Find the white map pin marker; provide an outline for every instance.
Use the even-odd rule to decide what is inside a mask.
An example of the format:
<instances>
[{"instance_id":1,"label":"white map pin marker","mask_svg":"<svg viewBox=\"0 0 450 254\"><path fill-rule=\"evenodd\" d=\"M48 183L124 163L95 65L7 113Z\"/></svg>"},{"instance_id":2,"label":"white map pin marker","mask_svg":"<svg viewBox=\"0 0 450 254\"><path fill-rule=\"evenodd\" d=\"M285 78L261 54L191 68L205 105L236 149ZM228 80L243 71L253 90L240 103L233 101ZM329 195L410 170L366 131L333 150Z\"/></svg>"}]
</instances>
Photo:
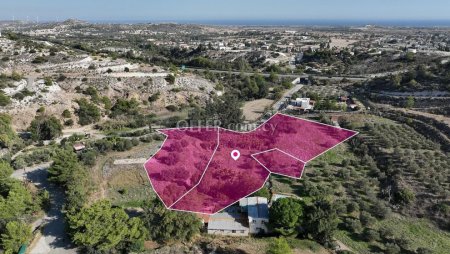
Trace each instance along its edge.
<instances>
[{"instance_id":1,"label":"white map pin marker","mask_svg":"<svg viewBox=\"0 0 450 254\"><path fill-rule=\"evenodd\" d=\"M235 161L239 159L240 155L240 152L238 150L234 150L231 152L231 156Z\"/></svg>"}]
</instances>

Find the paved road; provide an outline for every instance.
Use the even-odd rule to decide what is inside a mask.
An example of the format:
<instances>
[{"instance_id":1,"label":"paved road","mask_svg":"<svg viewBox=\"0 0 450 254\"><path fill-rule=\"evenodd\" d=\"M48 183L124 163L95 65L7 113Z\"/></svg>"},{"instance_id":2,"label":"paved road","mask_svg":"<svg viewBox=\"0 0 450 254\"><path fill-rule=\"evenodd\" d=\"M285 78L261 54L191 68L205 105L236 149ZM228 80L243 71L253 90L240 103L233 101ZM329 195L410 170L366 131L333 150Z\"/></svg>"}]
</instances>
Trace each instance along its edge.
<instances>
[{"instance_id":1,"label":"paved road","mask_svg":"<svg viewBox=\"0 0 450 254\"><path fill-rule=\"evenodd\" d=\"M38 241L28 251L29 254L77 254L76 249L71 244L71 242L65 231L66 224L65 223L64 216L61 210L65 200L64 190L48 182L47 177L47 169L51 163L41 164L41 165L15 171L11 177L21 180L28 180L40 188L45 189L50 193L51 199L51 208L43 219L43 225L42 235Z\"/></svg>"},{"instance_id":2,"label":"paved road","mask_svg":"<svg viewBox=\"0 0 450 254\"><path fill-rule=\"evenodd\" d=\"M292 97L293 94L300 90L303 86L304 85L297 84L292 88L285 92L281 99L276 102L273 106L273 110L277 111L281 110L281 108L284 103L286 99L286 97Z\"/></svg>"},{"instance_id":3,"label":"paved road","mask_svg":"<svg viewBox=\"0 0 450 254\"><path fill-rule=\"evenodd\" d=\"M347 76L339 76L319 75L315 74L311 75L307 74L278 74L279 77L284 78L307 78L311 76L317 79L323 79L328 80L326 79L337 80L341 80L344 78L351 81L364 81L371 77L362 75L354 76L351 75ZM250 76L255 74L255 72L244 72L232 71L216 70L212 70L200 68L194 68L188 67L185 69L193 71L196 70L201 72L208 71L214 73L220 73L227 74L229 73L237 75L243 74L244 75ZM265 77L269 77L271 73L257 73Z\"/></svg>"}]
</instances>

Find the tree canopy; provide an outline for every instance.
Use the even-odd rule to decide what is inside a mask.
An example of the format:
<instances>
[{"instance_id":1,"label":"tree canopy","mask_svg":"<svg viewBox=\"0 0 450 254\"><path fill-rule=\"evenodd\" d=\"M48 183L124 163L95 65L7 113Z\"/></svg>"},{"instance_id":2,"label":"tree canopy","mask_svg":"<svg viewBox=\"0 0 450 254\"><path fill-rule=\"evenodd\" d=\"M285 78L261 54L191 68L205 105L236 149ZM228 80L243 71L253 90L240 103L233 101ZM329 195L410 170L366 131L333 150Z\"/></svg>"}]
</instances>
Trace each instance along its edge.
<instances>
[{"instance_id":1,"label":"tree canopy","mask_svg":"<svg viewBox=\"0 0 450 254\"><path fill-rule=\"evenodd\" d=\"M32 232L30 226L22 222L18 221L12 221L7 223L5 233L1 235L2 245L5 251L5 254L10 254L17 253L21 245L29 243L32 237Z\"/></svg>"},{"instance_id":2,"label":"tree canopy","mask_svg":"<svg viewBox=\"0 0 450 254\"><path fill-rule=\"evenodd\" d=\"M151 239L161 242L165 242L170 240L187 241L191 240L193 236L199 234L202 224L200 220L194 214L188 213L183 213L171 211L165 208L163 204L158 200L154 200L146 205L144 209L144 213L142 219L145 225L149 230Z\"/></svg>"},{"instance_id":3,"label":"tree canopy","mask_svg":"<svg viewBox=\"0 0 450 254\"><path fill-rule=\"evenodd\" d=\"M138 218L129 218L129 217L122 208L112 207L109 201L100 201L89 207L84 207L78 212L73 214L69 213L67 216L69 225L74 243L87 247L92 247L96 249L106 251L112 249L121 243L133 243L137 241L143 242L148 236L148 232L143 225L141 220Z\"/></svg>"},{"instance_id":4,"label":"tree canopy","mask_svg":"<svg viewBox=\"0 0 450 254\"><path fill-rule=\"evenodd\" d=\"M275 201L271 207L270 206L269 217L270 225L274 231L283 235L290 235L294 234L302 219L303 211L302 203L298 200L291 198L283 198Z\"/></svg>"},{"instance_id":5,"label":"tree canopy","mask_svg":"<svg viewBox=\"0 0 450 254\"><path fill-rule=\"evenodd\" d=\"M36 117L31 123L29 129L32 135L32 139L36 141L52 140L53 139L60 136L62 133L62 126L59 120L53 116L36 116Z\"/></svg>"},{"instance_id":6,"label":"tree canopy","mask_svg":"<svg viewBox=\"0 0 450 254\"><path fill-rule=\"evenodd\" d=\"M100 120L101 114L99 108L94 104L89 102L84 98L81 99L76 101L78 103L79 107L76 111L77 116L78 114L79 120L79 124L82 125L87 125L89 124L98 122Z\"/></svg>"},{"instance_id":7,"label":"tree canopy","mask_svg":"<svg viewBox=\"0 0 450 254\"><path fill-rule=\"evenodd\" d=\"M322 244L330 244L333 240L333 235L337 227L338 223L338 219L336 211L333 204L329 201L325 200L316 200L312 205L307 208L305 220L305 227L308 234L312 236L312 238Z\"/></svg>"},{"instance_id":8,"label":"tree canopy","mask_svg":"<svg viewBox=\"0 0 450 254\"><path fill-rule=\"evenodd\" d=\"M1 113L0 116L0 148L11 147L14 143L17 137L16 133L14 131L11 126L12 120L11 116L10 115Z\"/></svg>"}]
</instances>

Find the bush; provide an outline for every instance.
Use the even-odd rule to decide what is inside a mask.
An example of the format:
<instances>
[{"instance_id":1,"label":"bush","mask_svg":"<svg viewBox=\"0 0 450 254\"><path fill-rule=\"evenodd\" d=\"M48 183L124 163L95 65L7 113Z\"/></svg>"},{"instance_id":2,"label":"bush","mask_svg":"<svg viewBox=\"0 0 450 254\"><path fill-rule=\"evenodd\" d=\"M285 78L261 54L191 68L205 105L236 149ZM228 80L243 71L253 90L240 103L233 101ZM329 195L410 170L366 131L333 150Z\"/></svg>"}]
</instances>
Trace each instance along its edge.
<instances>
[{"instance_id":1,"label":"bush","mask_svg":"<svg viewBox=\"0 0 450 254\"><path fill-rule=\"evenodd\" d=\"M63 117L66 118L71 118L72 114L71 113L68 109L65 109L62 114Z\"/></svg>"},{"instance_id":2,"label":"bush","mask_svg":"<svg viewBox=\"0 0 450 254\"><path fill-rule=\"evenodd\" d=\"M349 230L354 233L359 233L361 232L363 228L360 221L356 219L349 218L345 218L344 224L345 222L345 227Z\"/></svg>"},{"instance_id":3,"label":"bush","mask_svg":"<svg viewBox=\"0 0 450 254\"><path fill-rule=\"evenodd\" d=\"M44 80L44 84L47 86L52 86L53 84L53 82L51 78L49 77L45 77Z\"/></svg>"},{"instance_id":4,"label":"bush","mask_svg":"<svg viewBox=\"0 0 450 254\"><path fill-rule=\"evenodd\" d=\"M362 236L364 240L371 242L378 241L380 240L380 236L378 232L374 230L367 228L363 231Z\"/></svg>"},{"instance_id":5,"label":"bush","mask_svg":"<svg viewBox=\"0 0 450 254\"><path fill-rule=\"evenodd\" d=\"M385 253L388 254L396 254L400 253L401 250L399 246L394 243L387 243L385 246Z\"/></svg>"},{"instance_id":6,"label":"bush","mask_svg":"<svg viewBox=\"0 0 450 254\"><path fill-rule=\"evenodd\" d=\"M173 85L175 83L176 79L174 75L170 74L168 75L167 75L165 79L169 84Z\"/></svg>"},{"instance_id":7,"label":"bush","mask_svg":"<svg viewBox=\"0 0 450 254\"><path fill-rule=\"evenodd\" d=\"M64 124L66 126L73 126L74 125L74 121L71 119L69 119L65 121Z\"/></svg>"},{"instance_id":8,"label":"bush","mask_svg":"<svg viewBox=\"0 0 450 254\"><path fill-rule=\"evenodd\" d=\"M395 193L395 198L397 202L404 205L408 205L412 203L415 199L415 195L413 191L411 189L404 187Z\"/></svg>"},{"instance_id":9,"label":"bush","mask_svg":"<svg viewBox=\"0 0 450 254\"><path fill-rule=\"evenodd\" d=\"M94 150L89 150L84 152L80 155L80 159L82 163L88 166L94 166L96 162L97 154L98 153Z\"/></svg>"},{"instance_id":10,"label":"bush","mask_svg":"<svg viewBox=\"0 0 450 254\"><path fill-rule=\"evenodd\" d=\"M166 109L172 112L174 112L178 110L178 107L174 105L170 105L166 106Z\"/></svg>"},{"instance_id":11,"label":"bush","mask_svg":"<svg viewBox=\"0 0 450 254\"><path fill-rule=\"evenodd\" d=\"M288 254L292 253L292 251L288 243L285 238L281 237L280 238L276 238L271 241L266 252L268 254Z\"/></svg>"},{"instance_id":12,"label":"bush","mask_svg":"<svg viewBox=\"0 0 450 254\"><path fill-rule=\"evenodd\" d=\"M6 95L2 92L0 92L0 106L4 107L5 106L9 105L11 102L11 101L10 97Z\"/></svg>"},{"instance_id":13,"label":"bush","mask_svg":"<svg viewBox=\"0 0 450 254\"><path fill-rule=\"evenodd\" d=\"M36 112L39 113L44 113L45 111L45 107L41 106L41 108L40 106Z\"/></svg>"},{"instance_id":14,"label":"bush","mask_svg":"<svg viewBox=\"0 0 450 254\"><path fill-rule=\"evenodd\" d=\"M360 213L360 220L363 226L369 227L373 225L376 221L377 220L368 213L364 211Z\"/></svg>"}]
</instances>

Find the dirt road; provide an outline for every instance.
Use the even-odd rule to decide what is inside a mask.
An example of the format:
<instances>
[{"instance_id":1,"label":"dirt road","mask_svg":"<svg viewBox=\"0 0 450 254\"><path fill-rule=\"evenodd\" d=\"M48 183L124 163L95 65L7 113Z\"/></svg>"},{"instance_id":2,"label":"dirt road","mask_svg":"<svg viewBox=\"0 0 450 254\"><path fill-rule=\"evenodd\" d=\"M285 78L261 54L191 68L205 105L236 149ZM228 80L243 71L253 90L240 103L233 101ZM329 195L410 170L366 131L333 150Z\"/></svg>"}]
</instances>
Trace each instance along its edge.
<instances>
[{"instance_id":1,"label":"dirt road","mask_svg":"<svg viewBox=\"0 0 450 254\"><path fill-rule=\"evenodd\" d=\"M71 244L71 242L65 231L66 225L62 211L62 208L65 201L65 197L64 190L57 186L51 183L47 179L47 169L50 165L50 162L29 168L17 170L12 174L12 177L23 181L26 180L36 185L38 188L47 190L50 194L51 200L51 207L45 216L42 221L43 228L42 231L42 235L35 243L31 245L27 253L32 254L77 254L76 249Z\"/></svg>"}]
</instances>

